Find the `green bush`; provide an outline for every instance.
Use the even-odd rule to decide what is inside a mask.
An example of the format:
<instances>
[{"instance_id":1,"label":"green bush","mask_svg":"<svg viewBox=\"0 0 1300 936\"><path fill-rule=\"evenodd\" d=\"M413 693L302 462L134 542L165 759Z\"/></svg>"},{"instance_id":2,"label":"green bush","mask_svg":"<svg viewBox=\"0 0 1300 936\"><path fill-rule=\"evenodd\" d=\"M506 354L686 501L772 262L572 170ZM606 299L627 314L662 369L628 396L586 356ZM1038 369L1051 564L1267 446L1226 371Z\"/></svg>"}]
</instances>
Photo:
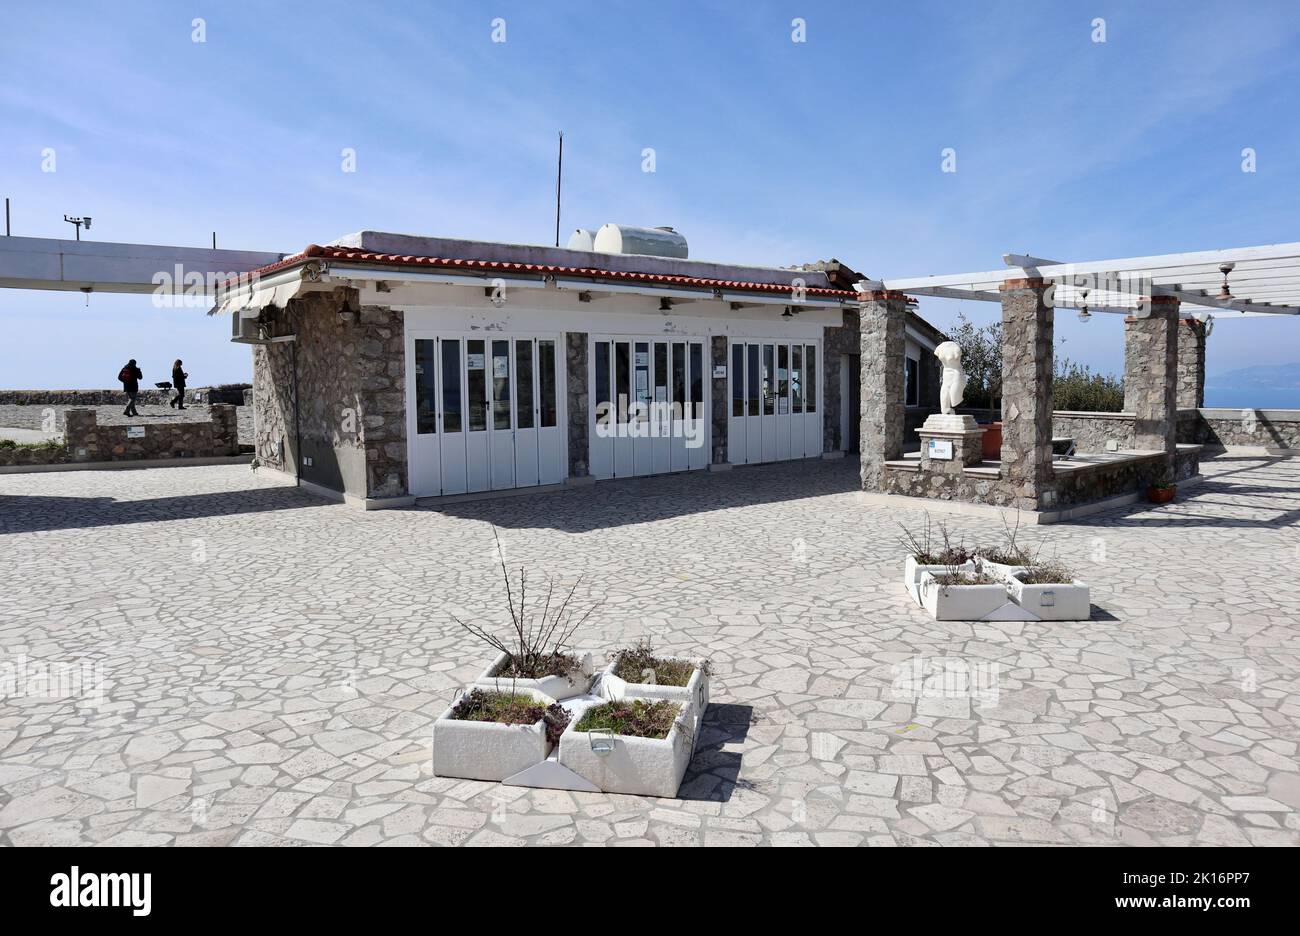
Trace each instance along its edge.
<instances>
[{"instance_id":1,"label":"green bush","mask_svg":"<svg viewBox=\"0 0 1300 936\"><path fill-rule=\"evenodd\" d=\"M1086 366L1062 358L1057 360L1053 382L1053 410L1093 412L1119 412L1123 410L1124 401L1123 380L1114 376L1094 373Z\"/></svg>"}]
</instances>

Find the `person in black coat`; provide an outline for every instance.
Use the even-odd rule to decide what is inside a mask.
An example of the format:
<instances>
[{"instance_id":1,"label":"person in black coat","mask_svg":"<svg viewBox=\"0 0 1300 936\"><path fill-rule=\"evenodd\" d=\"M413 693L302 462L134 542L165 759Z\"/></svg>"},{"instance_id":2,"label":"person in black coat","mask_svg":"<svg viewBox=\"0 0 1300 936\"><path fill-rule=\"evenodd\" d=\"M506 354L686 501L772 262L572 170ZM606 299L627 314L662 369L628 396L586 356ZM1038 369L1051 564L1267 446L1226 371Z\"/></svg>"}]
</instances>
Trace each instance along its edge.
<instances>
[{"instance_id":1,"label":"person in black coat","mask_svg":"<svg viewBox=\"0 0 1300 936\"><path fill-rule=\"evenodd\" d=\"M119 372L118 379L123 383L123 389L129 399L123 415L130 417L138 416L136 409L136 400L139 390L139 381L144 377L135 359L130 359Z\"/></svg>"},{"instance_id":2,"label":"person in black coat","mask_svg":"<svg viewBox=\"0 0 1300 936\"><path fill-rule=\"evenodd\" d=\"M177 359L174 363L172 370L172 383L177 392L176 397L170 401L169 405L181 410L185 409L184 402L184 396L188 374L183 369L181 359Z\"/></svg>"}]
</instances>

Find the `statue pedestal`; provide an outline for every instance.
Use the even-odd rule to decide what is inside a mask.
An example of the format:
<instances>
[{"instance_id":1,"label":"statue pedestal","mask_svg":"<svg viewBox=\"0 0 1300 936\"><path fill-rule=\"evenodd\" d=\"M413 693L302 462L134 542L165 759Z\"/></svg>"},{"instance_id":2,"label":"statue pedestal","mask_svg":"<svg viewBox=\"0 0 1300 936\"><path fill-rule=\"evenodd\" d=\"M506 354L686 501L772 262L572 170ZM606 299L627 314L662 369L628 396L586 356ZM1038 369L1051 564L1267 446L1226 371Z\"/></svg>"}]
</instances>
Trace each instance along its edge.
<instances>
[{"instance_id":1,"label":"statue pedestal","mask_svg":"<svg viewBox=\"0 0 1300 936\"><path fill-rule=\"evenodd\" d=\"M948 474L960 474L965 467L978 464L982 461L982 440L986 429L979 427L972 416L951 414L945 415L935 414L928 417L923 426L916 431L921 441L921 462L922 470Z\"/></svg>"}]
</instances>

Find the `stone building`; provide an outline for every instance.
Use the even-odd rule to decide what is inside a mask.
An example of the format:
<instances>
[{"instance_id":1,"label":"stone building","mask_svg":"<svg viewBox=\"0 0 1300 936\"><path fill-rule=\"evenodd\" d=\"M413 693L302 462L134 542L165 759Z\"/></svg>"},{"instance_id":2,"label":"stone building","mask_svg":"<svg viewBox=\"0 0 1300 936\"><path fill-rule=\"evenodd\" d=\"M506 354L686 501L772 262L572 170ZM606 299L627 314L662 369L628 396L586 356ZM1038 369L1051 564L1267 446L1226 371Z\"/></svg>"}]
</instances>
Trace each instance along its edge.
<instances>
[{"instance_id":1,"label":"stone building","mask_svg":"<svg viewBox=\"0 0 1300 936\"><path fill-rule=\"evenodd\" d=\"M261 464L293 474L312 489L369 507L398 506L423 498L827 456L858 449L861 359L859 297L852 286L864 277L834 260L788 270L727 265L671 257L419 237L365 231L273 263L222 294L217 310L232 313L232 339L253 345L256 456ZM937 380L932 351L944 337L907 307L896 360L905 418L918 425L934 407ZM662 234L627 229L630 244L653 243Z\"/></svg>"}]
</instances>

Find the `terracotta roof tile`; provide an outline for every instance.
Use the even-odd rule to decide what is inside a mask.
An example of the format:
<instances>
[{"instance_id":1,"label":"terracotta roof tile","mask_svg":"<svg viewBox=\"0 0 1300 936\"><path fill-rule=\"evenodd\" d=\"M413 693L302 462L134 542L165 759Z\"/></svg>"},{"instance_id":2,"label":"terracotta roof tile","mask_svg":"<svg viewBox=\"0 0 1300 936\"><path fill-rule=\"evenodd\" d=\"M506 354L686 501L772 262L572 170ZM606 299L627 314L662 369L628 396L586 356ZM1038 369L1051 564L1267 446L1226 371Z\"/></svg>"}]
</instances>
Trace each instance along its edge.
<instances>
[{"instance_id":1,"label":"terracotta roof tile","mask_svg":"<svg viewBox=\"0 0 1300 936\"><path fill-rule=\"evenodd\" d=\"M512 272L583 277L592 279L640 282L648 284L777 293L790 293L791 285L725 280L679 275L565 266L524 262L387 254L345 247L323 246L312 244L300 253L253 271L257 276L289 268L314 258L340 260L389 266L412 266L439 269ZM804 292L809 296L839 299L853 299L857 296L853 290L821 287L806 287Z\"/></svg>"}]
</instances>

